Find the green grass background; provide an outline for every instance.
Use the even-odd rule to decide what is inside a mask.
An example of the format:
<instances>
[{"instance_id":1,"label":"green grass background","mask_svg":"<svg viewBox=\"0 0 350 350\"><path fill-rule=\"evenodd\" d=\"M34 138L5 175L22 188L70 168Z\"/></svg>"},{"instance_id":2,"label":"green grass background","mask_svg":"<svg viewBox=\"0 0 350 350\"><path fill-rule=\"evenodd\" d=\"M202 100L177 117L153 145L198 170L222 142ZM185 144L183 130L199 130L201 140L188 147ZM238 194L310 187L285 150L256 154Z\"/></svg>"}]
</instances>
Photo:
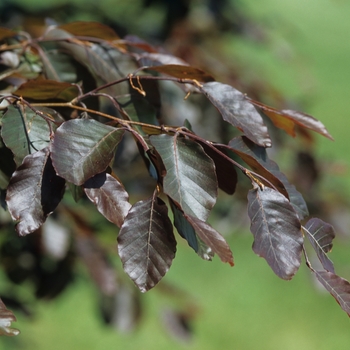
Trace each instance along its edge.
<instances>
[{"instance_id":1,"label":"green grass background","mask_svg":"<svg viewBox=\"0 0 350 350\"><path fill-rule=\"evenodd\" d=\"M166 304L166 299L154 290L143 296L145 316L137 331L130 334L119 334L101 324L95 306L95 291L83 277L61 297L53 302L41 304L34 319L28 320L19 314L16 326L21 329L21 336L13 338L0 339L0 349L35 349L39 350L84 349L188 349L289 350L350 349L350 325L348 317L338 306L331 296L318 288L304 264L292 282L286 282L278 279L263 260L254 255L251 249L252 237L245 228L229 237L229 242L234 254L236 266L232 268L223 264L217 259L210 263L202 261L184 244L180 244L176 258L165 280L189 292L200 307L194 325L194 340L189 344L183 345L167 335L159 316L160 306ZM305 101L304 111L313 115L324 123L336 141L318 138L319 154L325 161L336 161L345 166L344 171L339 174L330 174L329 186L344 186L344 191L350 191L348 170L350 141L348 135L350 124L348 103L350 95L350 46L348 38L350 33L350 3L345 0L258 0L240 1L268 28L271 37L266 44L249 43L227 37L227 52L239 59L255 74L273 83L290 98ZM331 256L340 275L350 279L350 259L348 238L336 238Z\"/></svg>"}]
</instances>

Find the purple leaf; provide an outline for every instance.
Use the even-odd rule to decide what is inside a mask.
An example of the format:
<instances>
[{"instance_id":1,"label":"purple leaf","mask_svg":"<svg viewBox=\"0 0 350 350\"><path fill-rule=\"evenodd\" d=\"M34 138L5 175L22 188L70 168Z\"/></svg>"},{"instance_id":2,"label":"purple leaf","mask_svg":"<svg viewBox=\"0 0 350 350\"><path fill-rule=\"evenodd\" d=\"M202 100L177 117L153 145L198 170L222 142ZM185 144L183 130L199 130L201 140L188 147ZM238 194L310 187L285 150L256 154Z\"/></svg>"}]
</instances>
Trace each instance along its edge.
<instances>
[{"instance_id":1,"label":"purple leaf","mask_svg":"<svg viewBox=\"0 0 350 350\"><path fill-rule=\"evenodd\" d=\"M289 202L282 194L267 187L262 190L258 188L249 191L248 196L248 212L251 222L251 231L254 236L253 250L258 255L265 259L278 277L288 280L292 278L299 268L301 260L301 254L303 246L303 239L300 222L293 208Z\"/></svg>"},{"instance_id":2,"label":"purple leaf","mask_svg":"<svg viewBox=\"0 0 350 350\"><path fill-rule=\"evenodd\" d=\"M207 246L211 248L213 252L217 254L223 262L228 263L233 267L234 263L232 253L226 241L222 235L221 235L207 223L202 221L197 218L186 215L185 217L192 226L199 237Z\"/></svg>"},{"instance_id":3,"label":"purple leaf","mask_svg":"<svg viewBox=\"0 0 350 350\"><path fill-rule=\"evenodd\" d=\"M176 242L173 233L173 228L167 213L168 211L164 202L154 194L152 197L146 200L138 202L131 208L121 228L118 238L118 251L125 271L141 291L145 292L152 288L159 282L169 269L175 256L176 248Z\"/></svg>"},{"instance_id":4,"label":"purple leaf","mask_svg":"<svg viewBox=\"0 0 350 350\"><path fill-rule=\"evenodd\" d=\"M77 119L70 120L62 124L56 131L53 142L51 145L52 159L53 164L59 176L76 185L81 185L91 177L106 170L114 156L116 147L123 137L124 130L105 125L92 119Z\"/></svg>"},{"instance_id":5,"label":"purple leaf","mask_svg":"<svg viewBox=\"0 0 350 350\"><path fill-rule=\"evenodd\" d=\"M109 174L107 173L101 173L86 181L84 185L84 190L87 196L96 206L99 212L107 218L111 222L120 227L123 223L126 215L131 207L128 194L125 190L121 183Z\"/></svg>"},{"instance_id":6,"label":"purple leaf","mask_svg":"<svg viewBox=\"0 0 350 350\"><path fill-rule=\"evenodd\" d=\"M250 140L259 145L265 147L271 147L272 143L266 125L265 125L261 116L249 101L244 94L228 85L217 82L204 83L200 89L202 92L220 112L224 120L236 127L246 135Z\"/></svg>"},{"instance_id":7,"label":"purple leaf","mask_svg":"<svg viewBox=\"0 0 350 350\"><path fill-rule=\"evenodd\" d=\"M154 135L150 137L151 143L162 158L166 171L163 181L164 192L176 202L180 205L185 214L197 217L203 221L207 220L208 216L216 201L218 188L214 164L212 159L205 153L200 145L192 140L163 134L165 135Z\"/></svg>"},{"instance_id":8,"label":"purple leaf","mask_svg":"<svg viewBox=\"0 0 350 350\"><path fill-rule=\"evenodd\" d=\"M325 269L330 272L335 273L334 268L332 261L328 258L327 253L331 251L333 244L332 242L335 237L333 226L317 218L312 218L305 224L304 230L307 234L308 239L310 240L311 244L316 252L320 261Z\"/></svg>"},{"instance_id":9,"label":"purple leaf","mask_svg":"<svg viewBox=\"0 0 350 350\"><path fill-rule=\"evenodd\" d=\"M25 157L22 165L16 170L11 179L8 187L6 199L9 211L13 219L17 221L16 229L21 236L26 235L35 231L45 222L46 218L57 206L61 200L64 192L65 180L57 176L52 166L48 148L47 148Z\"/></svg>"},{"instance_id":10,"label":"purple leaf","mask_svg":"<svg viewBox=\"0 0 350 350\"><path fill-rule=\"evenodd\" d=\"M331 272L323 271L314 271L318 280L327 290L335 299L344 311L350 316L350 283L346 280L342 278Z\"/></svg>"}]
</instances>

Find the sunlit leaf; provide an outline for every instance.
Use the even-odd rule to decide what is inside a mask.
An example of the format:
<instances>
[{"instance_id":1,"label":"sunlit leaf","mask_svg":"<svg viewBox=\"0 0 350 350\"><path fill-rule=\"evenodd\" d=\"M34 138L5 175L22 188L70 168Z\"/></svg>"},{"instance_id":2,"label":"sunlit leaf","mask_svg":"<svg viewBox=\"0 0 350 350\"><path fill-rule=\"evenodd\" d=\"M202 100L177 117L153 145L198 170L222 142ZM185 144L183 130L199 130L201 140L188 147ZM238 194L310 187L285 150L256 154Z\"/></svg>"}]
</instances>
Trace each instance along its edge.
<instances>
[{"instance_id":1,"label":"sunlit leaf","mask_svg":"<svg viewBox=\"0 0 350 350\"><path fill-rule=\"evenodd\" d=\"M316 276L319 281L335 299L341 307L348 315L350 318L350 283L346 280L331 272L325 271L314 271Z\"/></svg>"},{"instance_id":2,"label":"sunlit leaf","mask_svg":"<svg viewBox=\"0 0 350 350\"><path fill-rule=\"evenodd\" d=\"M183 237L188 243L188 244L202 259L211 261L214 255L214 253L212 249L202 241L196 233L195 230L183 213L170 199L170 205L174 215L174 225L181 237Z\"/></svg>"},{"instance_id":3,"label":"sunlit leaf","mask_svg":"<svg viewBox=\"0 0 350 350\"><path fill-rule=\"evenodd\" d=\"M196 233L205 244L211 248L213 252L217 254L223 262L227 262L232 266L234 265L232 253L226 241L222 235L221 235L207 223L202 221L197 218L187 215L185 215L186 218L191 225L194 229Z\"/></svg>"},{"instance_id":4,"label":"sunlit leaf","mask_svg":"<svg viewBox=\"0 0 350 350\"><path fill-rule=\"evenodd\" d=\"M21 166L16 170L11 179L7 191L7 202L8 208L13 220L17 221L16 230L22 236L26 235L35 231L45 222L46 218L57 206L61 200L64 192L65 181L61 178L57 176L52 166L48 148L46 148L33 154L26 156Z\"/></svg>"},{"instance_id":5,"label":"sunlit leaf","mask_svg":"<svg viewBox=\"0 0 350 350\"><path fill-rule=\"evenodd\" d=\"M280 128L286 131L290 136L295 136L295 132L294 128L296 124L300 126L314 131L332 140L334 140L325 127L322 122L307 114L300 112L292 110L277 110L273 108L256 101L249 99L251 102L253 104L263 111L263 113L271 119L275 126Z\"/></svg>"},{"instance_id":6,"label":"sunlit leaf","mask_svg":"<svg viewBox=\"0 0 350 350\"><path fill-rule=\"evenodd\" d=\"M81 185L91 177L106 170L106 169L113 158L116 147L123 137L124 130L105 125L92 119L77 119L70 120L62 124L56 131L54 139L51 148L53 164L59 176L76 185Z\"/></svg>"},{"instance_id":7,"label":"sunlit leaf","mask_svg":"<svg viewBox=\"0 0 350 350\"><path fill-rule=\"evenodd\" d=\"M5 114L2 119L3 127L2 125L1 135L6 146L11 150L14 155L14 160L17 166L21 164L25 156L47 147L50 141L50 132L55 130L56 126L55 122L61 121L60 117L55 110L47 108L38 108L38 110L45 114L47 118L46 120L41 116L34 112L26 106L20 106L16 107L11 105Z\"/></svg>"},{"instance_id":8,"label":"sunlit leaf","mask_svg":"<svg viewBox=\"0 0 350 350\"><path fill-rule=\"evenodd\" d=\"M194 67L182 65L174 64L168 64L166 65L154 66L147 69L150 70L155 71L177 78L184 79L188 79L195 80L199 82L210 82L216 80L212 76L200 69Z\"/></svg>"},{"instance_id":9,"label":"sunlit leaf","mask_svg":"<svg viewBox=\"0 0 350 350\"><path fill-rule=\"evenodd\" d=\"M111 222L119 227L123 224L125 216L126 216L131 206L128 200L129 198L128 194L121 183L108 173L100 173L86 181L84 185L84 190L89 199L95 204L99 212L107 218Z\"/></svg>"},{"instance_id":10,"label":"sunlit leaf","mask_svg":"<svg viewBox=\"0 0 350 350\"><path fill-rule=\"evenodd\" d=\"M268 157L266 149L255 144L245 137L236 137L229 142L229 145L237 155L238 155L256 172L268 180L277 188L279 192L286 196L290 201L299 216L300 220L301 220L308 216L308 210L307 205L302 195L296 190L295 186L290 183L285 175L280 170L277 164ZM264 184L271 187L271 185L266 183L262 180Z\"/></svg>"},{"instance_id":11,"label":"sunlit leaf","mask_svg":"<svg viewBox=\"0 0 350 350\"><path fill-rule=\"evenodd\" d=\"M142 66L147 66L151 67L160 66L174 65L181 66L188 66L188 63L181 59L172 55L160 53L144 53L142 54L137 56L138 58L139 64Z\"/></svg>"},{"instance_id":12,"label":"sunlit leaf","mask_svg":"<svg viewBox=\"0 0 350 350\"><path fill-rule=\"evenodd\" d=\"M66 82L62 82L54 80L42 79L36 80L31 80L21 85L14 93L15 95L20 96L26 99L45 100L55 100L70 101L77 97L79 92L77 86Z\"/></svg>"},{"instance_id":13,"label":"sunlit leaf","mask_svg":"<svg viewBox=\"0 0 350 350\"><path fill-rule=\"evenodd\" d=\"M266 260L278 277L288 280L292 278L297 271L300 265L302 248L303 248L303 239L300 222L293 208L289 202L282 194L267 187L262 190L258 187L248 192L248 214L251 221L251 231L254 236L253 250L258 255L266 259Z\"/></svg>"},{"instance_id":14,"label":"sunlit leaf","mask_svg":"<svg viewBox=\"0 0 350 350\"><path fill-rule=\"evenodd\" d=\"M244 94L229 85L224 84L217 82L204 83L200 90L211 102L218 110L221 114L224 120L233 125L245 134L250 140L259 145L265 147L271 147L272 143L266 125L265 125L261 116L249 101Z\"/></svg>"},{"instance_id":15,"label":"sunlit leaf","mask_svg":"<svg viewBox=\"0 0 350 350\"><path fill-rule=\"evenodd\" d=\"M20 332L19 330L12 328L11 327L11 323L16 321L16 318L12 311L8 310L2 300L0 298L0 336L15 336L19 334Z\"/></svg>"},{"instance_id":16,"label":"sunlit leaf","mask_svg":"<svg viewBox=\"0 0 350 350\"><path fill-rule=\"evenodd\" d=\"M217 188L218 188L214 164L211 158L207 156L202 147L197 143L189 139L181 138L176 135L172 136L163 134L165 135L154 135L150 137L150 141L162 158L166 171L163 181L164 192L181 206L182 210L187 214L194 216L204 221L206 221L212 208L215 204L217 195Z\"/></svg>"},{"instance_id":17,"label":"sunlit leaf","mask_svg":"<svg viewBox=\"0 0 350 350\"><path fill-rule=\"evenodd\" d=\"M306 234L318 256L318 257L322 264L325 269L330 272L335 273L333 264L329 258L328 259L327 253L331 251L333 244L333 240L335 237L335 233L333 227L329 224L317 218L312 218L305 224L304 231Z\"/></svg>"},{"instance_id":18,"label":"sunlit leaf","mask_svg":"<svg viewBox=\"0 0 350 350\"><path fill-rule=\"evenodd\" d=\"M145 292L152 288L159 282L169 269L175 256L176 248L176 242L173 233L173 228L167 213L167 208L165 204L155 193L152 197L146 200L138 202L133 206L126 217L118 236L118 251L125 271L141 291Z\"/></svg>"},{"instance_id":19,"label":"sunlit leaf","mask_svg":"<svg viewBox=\"0 0 350 350\"><path fill-rule=\"evenodd\" d=\"M103 39L108 41L119 40L119 37L112 28L103 24L98 22L86 21L78 21L64 24L59 26L58 28L62 29L76 36L87 37L91 37Z\"/></svg>"}]
</instances>

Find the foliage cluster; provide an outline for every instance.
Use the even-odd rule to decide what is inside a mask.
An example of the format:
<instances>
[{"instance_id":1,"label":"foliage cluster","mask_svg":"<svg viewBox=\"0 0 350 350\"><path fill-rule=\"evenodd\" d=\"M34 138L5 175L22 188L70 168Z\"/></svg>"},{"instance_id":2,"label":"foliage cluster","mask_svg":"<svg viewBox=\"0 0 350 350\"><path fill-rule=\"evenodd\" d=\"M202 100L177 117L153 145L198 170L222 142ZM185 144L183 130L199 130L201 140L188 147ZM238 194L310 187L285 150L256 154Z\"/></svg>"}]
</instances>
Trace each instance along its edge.
<instances>
[{"instance_id":1,"label":"foliage cluster","mask_svg":"<svg viewBox=\"0 0 350 350\"><path fill-rule=\"evenodd\" d=\"M277 276L288 281L299 269L303 254L307 266L350 316L350 284L335 273L333 264L326 254L331 250L334 233L332 226L318 218L308 219L308 208L302 196L266 152L272 145L270 134L273 128L281 129L291 136L296 136L296 130L310 130L332 139L322 123L309 115L292 110L279 110L255 100L231 86L217 81L208 73L134 36L119 37L110 27L94 22L76 22L68 24L49 27L41 37L33 38L27 33L0 28L1 82L1 105L0 184L2 205L10 214L19 236L28 240L30 248L38 257L49 253L55 257L54 273L42 269L41 264L35 261L35 272L46 276L45 285L35 281L35 277L18 259L15 263L9 258L16 248L11 242L1 250L7 276L18 284L31 277L36 285L37 297L55 297L70 281L70 268L77 256L84 260L103 295L111 298L125 290L131 300L133 295L115 276L103 250L98 245L93 231L81 214L61 199L68 188L75 200L90 200L107 220L116 226L118 252L124 270L140 291L145 292L154 287L169 270L176 253L176 238L173 228L203 260L211 260L215 254L224 262L234 266L233 255L224 237L207 222L220 190L232 196L247 178L252 186L247 195L247 210L251 223L250 229L254 237L253 251L264 258ZM199 96L218 111L223 121L240 133L227 142L210 140L197 134L184 115L181 125L174 125L162 108L162 91L169 83L178 86L186 102ZM127 159L136 151L151 179L141 191L149 194L142 200L130 201L119 159ZM305 246L305 235L318 255L322 268L317 270L310 265ZM8 323L15 318L4 306L0 312L3 334L15 334ZM59 232L52 218L70 228L63 245L54 244ZM64 279L56 278L65 272Z\"/></svg>"}]
</instances>

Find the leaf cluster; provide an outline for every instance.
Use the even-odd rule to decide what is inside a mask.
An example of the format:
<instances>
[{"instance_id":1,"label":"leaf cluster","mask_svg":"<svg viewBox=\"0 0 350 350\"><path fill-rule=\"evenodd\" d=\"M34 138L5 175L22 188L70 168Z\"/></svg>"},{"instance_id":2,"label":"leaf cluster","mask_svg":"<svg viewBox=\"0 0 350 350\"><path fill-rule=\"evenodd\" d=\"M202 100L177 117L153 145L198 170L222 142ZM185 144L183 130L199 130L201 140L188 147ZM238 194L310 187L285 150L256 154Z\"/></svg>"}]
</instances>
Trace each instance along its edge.
<instances>
[{"instance_id":1,"label":"leaf cluster","mask_svg":"<svg viewBox=\"0 0 350 350\"><path fill-rule=\"evenodd\" d=\"M315 217L306 222L308 209L302 196L267 154L272 142L267 122L294 137L296 128L310 130L332 139L323 124L312 116L292 110L279 110L252 99L231 86L217 81L208 73L135 37L120 38L111 28L95 22L75 22L70 24L49 27L43 36L36 38L4 28L0 29L0 57L4 69L1 73L1 103L0 186L4 200L2 204L9 212L20 237L40 231L50 215L58 210L67 187L76 199L87 198L106 219L117 227L118 252L125 272L142 292L150 290L162 279L169 269L175 256L177 240L182 238L203 260L211 260L215 254L224 262L234 266L233 254L224 237L209 224L209 216L217 201L219 190L233 196L244 177L253 185L247 195L251 231L254 237L253 251L264 258L278 277L289 281L299 269L303 253L307 265L349 316L349 283L337 275L327 253L331 250L334 231L330 225ZM217 110L228 126L239 133L227 143L206 139L195 133L184 115L182 125L171 126L162 112L162 82L169 82L181 88L185 102L199 94ZM132 142L153 182L153 187L146 198L130 201L128 190L118 175L116 157L124 152L128 140ZM81 256L88 261L99 249L87 249L84 242L96 248L93 238L77 213L65 208L73 224ZM308 260L304 243L306 235L324 268L320 271L315 270ZM180 237L174 234L175 227Z\"/></svg>"}]
</instances>

